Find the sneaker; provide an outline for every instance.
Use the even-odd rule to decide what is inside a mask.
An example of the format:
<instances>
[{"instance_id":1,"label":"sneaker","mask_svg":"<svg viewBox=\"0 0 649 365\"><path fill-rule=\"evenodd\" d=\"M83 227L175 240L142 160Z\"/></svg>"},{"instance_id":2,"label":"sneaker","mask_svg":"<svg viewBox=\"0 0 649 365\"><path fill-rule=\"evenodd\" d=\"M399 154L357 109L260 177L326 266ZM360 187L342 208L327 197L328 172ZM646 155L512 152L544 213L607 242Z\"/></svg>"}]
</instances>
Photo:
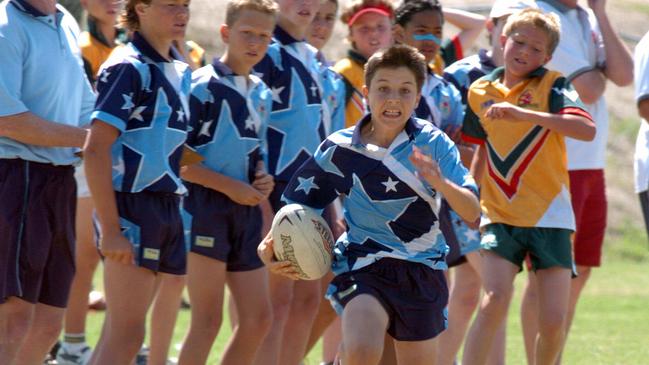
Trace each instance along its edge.
<instances>
[{"instance_id":1,"label":"sneaker","mask_svg":"<svg viewBox=\"0 0 649 365\"><path fill-rule=\"evenodd\" d=\"M65 346L61 346L58 351L56 355L56 360L58 365L86 365L92 355L92 351L90 347L86 346L77 351L71 351Z\"/></svg>"},{"instance_id":2,"label":"sneaker","mask_svg":"<svg viewBox=\"0 0 649 365\"><path fill-rule=\"evenodd\" d=\"M149 353L149 348L145 346L143 346L139 351L136 356L135 363L135 365L146 365L148 361Z\"/></svg>"}]
</instances>

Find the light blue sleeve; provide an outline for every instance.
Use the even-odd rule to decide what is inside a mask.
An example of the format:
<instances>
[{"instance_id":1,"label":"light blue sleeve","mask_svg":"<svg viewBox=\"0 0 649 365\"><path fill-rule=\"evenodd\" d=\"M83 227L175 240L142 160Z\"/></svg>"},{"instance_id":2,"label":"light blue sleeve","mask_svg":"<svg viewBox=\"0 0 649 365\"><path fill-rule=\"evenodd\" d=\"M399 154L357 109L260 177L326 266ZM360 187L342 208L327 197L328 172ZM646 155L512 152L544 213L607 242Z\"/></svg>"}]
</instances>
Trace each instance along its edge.
<instances>
[{"instance_id":1,"label":"light blue sleeve","mask_svg":"<svg viewBox=\"0 0 649 365\"><path fill-rule=\"evenodd\" d=\"M258 132L258 136L260 140L260 145L261 153L264 164L267 172L269 164L268 157L268 148L267 133L268 127L270 120L270 113L272 109L272 92L268 87L264 86L264 90L262 91L260 101L263 106L263 112L260 116L261 120L261 124Z\"/></svg>"},{"instance_id":2,"label":"light blue sleeve","mask_svg":"<svg viewBox=\"0 0 649 365\"><path fill-rule=\"evenodd\" d=\"M340 130L345 127L345 99L346 93L344 81L341 77L335 78L335 90L336 104L332 114L332 133Z\"/></svg>"},{"instance_id":3,"label":"light blue sleeve","mask_svg":"<svg viewBox=\"0 0 649 365\"><path fill-rule=\"evenodd\" d=\"M434 135L431 141L435 153L434 158L438 163L443 176L459 186L469 189L477 196L479 196L478 188L473 177L469 172L467 168L462 164L459 152L454 142L444 133L439 133L441 134Z\"/></svg>"},{"instance_id":4,"label":"light blue sleeve","mask_svg":"<svg viewBox=\"0 0 649 365\"><path fill-rule=\"evenodd\" d=\"M0 117L13 115L29 111L27 107L20 98L22 86L23 64L23 59L21 50L10 40L3 34L0 33L0 63L1 67L0 76Z\"/></svg>"}]
</instances>

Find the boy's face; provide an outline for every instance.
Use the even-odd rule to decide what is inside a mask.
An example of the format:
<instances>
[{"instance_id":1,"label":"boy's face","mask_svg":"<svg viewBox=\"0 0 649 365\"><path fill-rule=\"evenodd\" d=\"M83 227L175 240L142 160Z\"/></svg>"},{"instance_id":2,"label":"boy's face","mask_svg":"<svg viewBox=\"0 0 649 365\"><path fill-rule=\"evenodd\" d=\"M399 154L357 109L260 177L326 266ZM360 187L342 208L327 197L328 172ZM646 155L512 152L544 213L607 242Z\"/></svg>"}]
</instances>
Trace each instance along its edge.
<instances>
[{"instance_id":1,"label":"boy's face","mask_svg":"<svg viewBox=\"0 0 649 365\"><path fill-rule=\"evenodd\" d=\"M366 86L363 87L363 93L368 102L372 117L372 123L379 124L383 127L383 130L393 130L403 128L419 102L420 96L420 91L417 86L415 77L412 71L404 66L394 68L379 68L371 79L369 88Z\"/></svg>"},{"instance_id":2,"label":"boy's face","mask_svg":"<svg viewBox=\"0 0 649 365\"><path fill-rule=\"evenodd\" d=\"M279 6L280 10L279 13L279 17L286 19L292 24L300 28L305 29L310 25L320 5L320 0L276 0L276 2Z\"/></svg>"},{"instance_id":3,"label":"boy's face","mask_svg":"<svg viewBox=\"0 0 649 365\"><path fill-rule=\"evenodd\" d=\"M410 21L404 26L397 25L395 28L395 39L401 43L414 47L425 57L427 63L430 63L435 57L439 51L443 32L443 25L441 16L438 11L428 10L414 14Z\"/></svg>"},{"instance_id":4,"label":"boy's face","mask_svg":"<svg viewBox=\"0 0 649 365\"><path fill-rule=\"evenodd\" d=\"M184 39L187 25L189 21L189 10L190 0L152 0L150 4L140 3L136 5L136 10L138 14L141 28L146 29L149 34L154 34L161 39L170 40L179 40Z\"/></svg>"},{"instance_id":5,"label":"boy's face","mask_svg":"<svg viewBox=\"0 0 649 365\"><path fill-rule=\"evenodd\" d=\"M392 44L392 31L390 18L381 14L373 12L369 12L360 16L352 25L350 29L350 39L355 46L356 51L366 58L371 57L375 52Z\"/></svg>"},{"instance_id":6,"label":"boy's face","mask_svg":"<svg viewBox=\"0 0 649 365\"><path fill-rule=\"evenodd\" d=\"M253 10L242 10L242 11L231 26L221 25L221 36L224 43L228 44L228 55L232 61L237 63L241 68L249 70L263 58L270 43L275 25L275 19L273 16Z\"/></svg>"},{"instance_id":7,"label":"boy's face","mask_svg":"<svg viewBox=\"0 0 649 365\"><path fill-rule=\"evenodd\" d=\"M81 0L80 3L84 9L88 12L88 14L99 22L105 24L115 25L118 16L122 8L123 4L123 0Z\"/></svg>"},{"instance_id":8,"label":"boy's face","mask_svg":"<svg viewBox=\"0 0 649 365\"><path fill-rule=\"evenodd\" d=\"M335 24L337 8L336 4L330 0L324 0L320 6L307 32L307 42L319 50L323 48L331 36Z\"/></svg>"},{"instance_id":9,"label":"boy's face","mask_svg":"<svg viewBox=\"0 0 649 365\"><path fill-rule=\"evenodd\" d=\"M504 60L506 72L518 77L525 77L531 72L548 62L551 58L548 49L549 40L547 34L540 29L533 26L525 24L518 27L509 37L501 34L501 43L504 48Z\"/></svg>"}]
</instances>

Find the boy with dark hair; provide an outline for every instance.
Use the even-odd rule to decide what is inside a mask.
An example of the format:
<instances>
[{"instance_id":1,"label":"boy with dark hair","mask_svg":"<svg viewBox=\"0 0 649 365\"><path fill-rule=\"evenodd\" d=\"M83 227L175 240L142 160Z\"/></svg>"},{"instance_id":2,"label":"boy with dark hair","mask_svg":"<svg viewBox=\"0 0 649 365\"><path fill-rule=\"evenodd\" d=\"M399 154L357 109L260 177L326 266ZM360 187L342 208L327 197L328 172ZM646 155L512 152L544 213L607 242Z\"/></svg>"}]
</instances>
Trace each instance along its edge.
<instances>
[{"instance_id":1,"label":"boy with dark hair","mask_svg":"<svg viewBox=\"0 0 649 365\"><path fill-rule=\"evenodd\" d=\"M473 179L462 165L453 142L443 133L429 123L412 117L412 113L419 100L421 87L426 76L426 62L416 49L406 46L394 46L372 56L366 65L364 95L369 102L372 112L361 119L356 126L334 133L323 142L314 156L301 167L289 184L284 199L321 210L340 195L344 195L344 213L348 228L336 244L333 270L336 275L329 288L327 295L338 312L342 314L343 340L341 351L342 363L348 365L377 364L382 356L385 332L394 338L398 362L405 364L428 364L435 358L436 344L435 338L446 326L445 310L448 293L443 273L447 248L439 229L438 217L440 193L466 220L475 220L479 215L477 192ZM273 260L272 241L269 234L259 247L260 255L272 271L296 278L291 265Z\"/></svg>"}]
</instances>

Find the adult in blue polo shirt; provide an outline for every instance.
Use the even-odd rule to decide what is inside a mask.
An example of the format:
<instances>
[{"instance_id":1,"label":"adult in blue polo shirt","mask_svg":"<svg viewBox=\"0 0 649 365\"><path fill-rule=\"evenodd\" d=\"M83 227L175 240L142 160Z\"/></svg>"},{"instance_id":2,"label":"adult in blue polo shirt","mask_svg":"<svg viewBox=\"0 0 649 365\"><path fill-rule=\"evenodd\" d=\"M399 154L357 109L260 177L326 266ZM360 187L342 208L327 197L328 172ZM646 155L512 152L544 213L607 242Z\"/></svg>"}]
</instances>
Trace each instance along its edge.
<instances>
[{"instance_id":1,"label":"adult in blue polo shirt","mask_svg":"<svg viewBox=\"0 0 649 365\"><path fill-rule=\"evenodd\" d=\"M84 72L80 51L77 45L78 27L73 18L53 0L11 0L0 3L0 127L0 252L0 364L15 364L40 363L58 335L74 271L74 237L76 194L73 165L80 160L76 153L84 144L86 131L78 126L88 123L95 99Z\"/></svg>"}]
</instances>

